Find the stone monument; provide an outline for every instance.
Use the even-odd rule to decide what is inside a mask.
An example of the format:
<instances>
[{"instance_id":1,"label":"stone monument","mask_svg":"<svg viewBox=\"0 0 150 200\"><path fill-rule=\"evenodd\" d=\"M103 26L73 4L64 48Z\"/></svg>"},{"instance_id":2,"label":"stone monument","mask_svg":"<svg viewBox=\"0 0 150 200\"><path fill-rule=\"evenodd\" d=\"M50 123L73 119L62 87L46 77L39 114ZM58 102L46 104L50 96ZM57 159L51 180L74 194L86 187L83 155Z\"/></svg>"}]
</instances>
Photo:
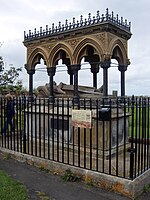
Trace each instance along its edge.
<instances>
[{"instance_id":1,"label":"stone monument","mask_svg":"<svg viewBox=\"0 0 150 200\"><path fill-rule=\"evenodd\" d=\"M61 82L57 85L55 81L53 81L53 85L54 97L60 98L58 97L65 98L73 98L74 92L74 87L73 85L69 85L62 82ZM89 97L96 98L101 98L103 95L102 90L102 86L98 89L97 89L94 87L79 85L78 86L78 90L79 98L91 98ZM45 84L45 86L39 86L37 89L38 93L38 97L47 98L49 97L50 93L50 84Z\"/></svg>"}]
</instances>

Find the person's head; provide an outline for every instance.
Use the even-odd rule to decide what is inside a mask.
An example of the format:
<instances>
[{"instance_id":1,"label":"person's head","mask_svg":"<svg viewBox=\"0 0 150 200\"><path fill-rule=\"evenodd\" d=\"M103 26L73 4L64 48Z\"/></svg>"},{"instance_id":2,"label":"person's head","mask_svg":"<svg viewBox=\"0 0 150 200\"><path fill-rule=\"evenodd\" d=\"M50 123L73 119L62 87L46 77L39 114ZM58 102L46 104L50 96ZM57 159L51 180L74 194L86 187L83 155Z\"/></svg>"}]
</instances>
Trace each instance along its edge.
<instances>
[{"instance_id":1,"label":"person's head","mask_svg":"<svg viewBox=\"0 0 150 200\"><path fill-rule=\"evenodd\" d=\"M7 101L9 101L13 99L13 98L11 94L7 94L5 97Z\"/></svg>"}]
</instances>

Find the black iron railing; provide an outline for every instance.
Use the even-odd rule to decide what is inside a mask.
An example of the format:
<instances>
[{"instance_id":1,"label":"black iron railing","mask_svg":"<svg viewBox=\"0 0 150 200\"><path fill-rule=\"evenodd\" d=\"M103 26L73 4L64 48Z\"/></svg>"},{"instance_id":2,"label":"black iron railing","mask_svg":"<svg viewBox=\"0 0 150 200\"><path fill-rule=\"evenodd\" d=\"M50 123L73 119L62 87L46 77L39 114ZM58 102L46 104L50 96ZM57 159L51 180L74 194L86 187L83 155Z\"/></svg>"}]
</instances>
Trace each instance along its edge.
<instances>
[{"instance_id":1,"label":"black iron railing","mask_svg":"<svg viewBox=\"0 0 150 200\"><path fill-rule=\"evenodd\" d=\"M149 155L150 151L149 147L150 143L150 98L140 97L140 98L132 96L131 98L115 98L117 99L106 98L94 100L90 99L83 99L75 102L70 99L57 99L53 102L49 102L49 99L41 99L37 98L33 99L25 97L21 97L13 99L13 107L15 111L15 115L12 119L14 127L12 127L10 123L7 130L4 134L4 126L9 117L6 117L6 107L7 103L4 98L0 98L0 146L11 150L62 163L111 175L125 178L134 179L150 168L150 159Z\"/></svg>"},{"instance_id":2,"label":"black iron railing","mask_svg":"<svg viewBox=\"0 0 150 200\"><path fill-rule=\"evenodd\" d=\"M119 27L128 32L130 32L131 25L130 21L129 24L126 19L124 20L122 16L119 20L118 13L115 17L114 14L114 12L110 13L109 13L108 9L106 9L106 13L101 15L99 11L97 11L97 15L92 17L90 12L87 19L84 19L82 15L81 15L79 20L76 21L74 17L72 22L68 22L68 20L67 19L63 25L60 21L57 27L53 22L51 29L48 26L47 24L44 30L41 26L39 31L35 28L33 32L30 29L28 35L25 31L24 34L24 41L32 40L41 38L55 35L56 34L66 32L72 30L80 29L82 28L91 26L108 22L109 23L111 23L116 26Z\"/></svg>"}]
</instances>

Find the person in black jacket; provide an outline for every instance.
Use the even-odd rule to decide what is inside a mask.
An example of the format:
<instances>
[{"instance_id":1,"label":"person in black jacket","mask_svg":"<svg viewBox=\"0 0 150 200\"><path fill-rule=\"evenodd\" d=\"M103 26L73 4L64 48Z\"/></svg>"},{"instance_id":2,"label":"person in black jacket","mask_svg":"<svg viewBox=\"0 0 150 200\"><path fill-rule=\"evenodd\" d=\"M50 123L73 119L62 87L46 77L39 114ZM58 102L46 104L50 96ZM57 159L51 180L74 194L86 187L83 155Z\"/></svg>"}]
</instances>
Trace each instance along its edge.
<instances>
[{"instance_id":1,"label":"person in black jacket","mask_svg":"<svg viewBox=\"0 0 150 200\"><path fill-rule=\"evenodd\" d=\"M6 106L4 110L5 115L5 119L4 128L2 130L2 134L5 135L8 128L10 125L10 131L13 132L15 131L15 128L13 122L13 117L15 116L15 112L13 99L12 95L8 94L6 96Z\"/></svg>"}]
</instances>

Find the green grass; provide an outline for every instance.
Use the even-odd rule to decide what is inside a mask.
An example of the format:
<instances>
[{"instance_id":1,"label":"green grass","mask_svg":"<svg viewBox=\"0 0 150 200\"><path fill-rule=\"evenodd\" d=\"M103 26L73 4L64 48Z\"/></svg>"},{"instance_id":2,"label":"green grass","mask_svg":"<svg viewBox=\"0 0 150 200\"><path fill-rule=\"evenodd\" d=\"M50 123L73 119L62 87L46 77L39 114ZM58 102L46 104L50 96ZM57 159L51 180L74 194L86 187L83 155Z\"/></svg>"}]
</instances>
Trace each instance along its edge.
<instances>
[{"instance_id":1,"label":"green grass","mask_svg":"<svg viewBox=\"0 0 150 200\"><path fill-rule=\"evenodd\" d=\"M64 174L64 175L61 176L62 180L66 181L70 181L74 182L82 180L81 179L81 177L75 174L73 174L73 172L69 169L67 169Z\"/></svg>"},{"instance_id":2,"label":"green grass","mask_svg":"<svg viewBox=\"0 0 150 200\"><path fill-rule=\"evenodd\" d=\"M10 177L4 172L0 170L0 199L3 200L29 200L29 198L27 190L22 184L17 181L14 180Z\"/></svg>"},{"instance_id":3,"label":"green grass","mask_svg":"<svg viewBox=\"0 0 150 200\"><path fill-rule=\"evenodd\" d=\"M143 112L142 108L136 107L132 110L131 109L127 111L131 114L129 118L129 135L130 137L133 133L133 137L142 138L150 138L150 108L148 107L147 106L144 112Z\"/></svg>"},{"instance_id":4,"label":"green grass","mask_svg":"<svg viewBox=\"0 0 150 200\"><path fill-rule=\"evenodd\" d=\"M149 193L150 191L150 184L147 185L146 184L143 190L144 193Z\"/></svg>"}]
</instances>

